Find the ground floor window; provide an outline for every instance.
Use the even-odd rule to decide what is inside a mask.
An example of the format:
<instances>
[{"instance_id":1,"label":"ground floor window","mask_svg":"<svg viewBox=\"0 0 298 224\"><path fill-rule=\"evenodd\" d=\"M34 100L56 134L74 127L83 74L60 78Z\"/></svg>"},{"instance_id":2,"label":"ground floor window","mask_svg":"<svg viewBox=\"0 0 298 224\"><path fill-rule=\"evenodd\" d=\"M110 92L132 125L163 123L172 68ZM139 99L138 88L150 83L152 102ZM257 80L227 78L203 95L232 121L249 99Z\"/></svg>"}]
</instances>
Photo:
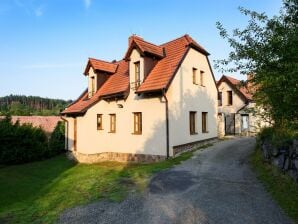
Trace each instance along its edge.
<instances>
[{"instance_id":1,"label":"ground floor window","mask_svg":"<svg viewBox=\"0 0 298 224\"><path fill-rule=\"evenodd\" d=\"M115 133L116 131L116 114L110 114L110 133Z\"/></svg>"},{"instance_id":2,"label":"ground floor window","mask_svg":"<svg viewBox=\"0 0 298 224\"><path fill-rule=\"evenodd\" d=\"M102 118L102 114L97 114L97 130L103 130Z\"/></svg>"},{"instance_id":3,"label":"ground floor window","mask_svg":"<svg viewBox=\"0 0 298 224\"><path fill-rule=\"evenodd\" d=\"M134 121L134 133L132 134L142 134L142 113L140 112L135 112L133 113Z\"/></svg>"},{"instance_id":4,"label":"ground floor window","mask_svg":"<svg viewBox=\"0 0 298 224\"><path fill-rule=\"evenodd\" d=\"M207 133L208 131L208 112L202 112L202 131L203 133Z\"/></svg>"},{"instance_id":5,"label":"ground floor window","mask_svg":"<svg viewBox=\"0 0 298 224\"><path fill-rule=\"evenodd\" d=\"M189 114L189 118L190 130L190 134L192 135L197 134L197 113L194 111L190 111Z\"/></svg>"}]
</instances>

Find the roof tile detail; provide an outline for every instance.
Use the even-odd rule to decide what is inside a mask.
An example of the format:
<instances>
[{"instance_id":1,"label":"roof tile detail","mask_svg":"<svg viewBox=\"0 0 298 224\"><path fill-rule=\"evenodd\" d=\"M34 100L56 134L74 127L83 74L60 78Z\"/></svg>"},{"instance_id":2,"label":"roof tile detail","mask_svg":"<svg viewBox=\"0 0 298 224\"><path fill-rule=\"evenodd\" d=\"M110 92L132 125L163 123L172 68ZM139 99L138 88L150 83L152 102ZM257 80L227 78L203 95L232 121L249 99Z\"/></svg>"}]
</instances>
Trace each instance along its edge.
<instances>
[{"instance_id":1,"label":"roof tile detail","mask_svg":"<svg viewBox=\"0 0 298 224\"><path fill-rule=\"evenodd\" d=\"M117 72L109 77L108 79L98 91L90 98L88 98L88 90L85 90L81 96L72 104L63 111L62 114L71 113L80 113L84 112L95 103L102 97L105 96L119 93L127 91L129 87L129 83L128 64L126 61L123 60L115 63L119 66L118 67Z\"/></svg>"},{"instance_id":2,"label":"roof tile detail","mask_svg":"<svg viewBox=\"0 0 298 224\"><path fill-rule=\"evenodd\" d=\"M110 73L115 73L117 69L117 64L115 63L108 62L92 58L89 58L84 74L87 75L90 68L91 67L95 70L102 71Z\"/></svg>"},{"instance_id":3,"label":"roof tile detail","mask_svg":"<svg viewBox=\"0 0 298 224\"><path fill-rule=\"evenodd\" d=\"M241 81L232 77L224 75L223 76L219 81L218 81L217 85L219 86L221 82L221 80L222 78L226 78L236 89L240 91L240 93L244 96L246 100L252 100L252 94L250 90L245 86L241 85Z\"/></svg>"}]
</instances>

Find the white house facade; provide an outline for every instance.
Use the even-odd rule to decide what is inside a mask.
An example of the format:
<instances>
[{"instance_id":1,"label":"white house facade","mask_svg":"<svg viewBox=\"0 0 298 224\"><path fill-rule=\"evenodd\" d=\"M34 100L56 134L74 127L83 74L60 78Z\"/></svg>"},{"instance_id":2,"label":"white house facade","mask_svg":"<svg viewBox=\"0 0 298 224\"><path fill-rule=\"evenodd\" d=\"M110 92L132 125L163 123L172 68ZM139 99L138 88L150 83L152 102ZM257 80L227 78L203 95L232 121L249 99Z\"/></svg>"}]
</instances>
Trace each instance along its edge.
<instances>
[{"instance_id":1,"label":"white house facade","mask_svg":"<svg viewBox=\"0 0 298 224\"><path fill-rule=\"evenodd\" d=\"M128 161L147 162L160 160L176 155L188 147L207 141L212 140L217 137L217 98L218 94L216 84L208 58L208 52L193 40L190 36L186 35L161 45L156 45L148 42L135 35L129 38L128 49L123 60L110 62L89 58L84 74L88 81L88 87L78 99L70 105L62 112L63 118L66 122L66 147L79 162L93 163L105 160Z\"/></svg>"}]
</instances>

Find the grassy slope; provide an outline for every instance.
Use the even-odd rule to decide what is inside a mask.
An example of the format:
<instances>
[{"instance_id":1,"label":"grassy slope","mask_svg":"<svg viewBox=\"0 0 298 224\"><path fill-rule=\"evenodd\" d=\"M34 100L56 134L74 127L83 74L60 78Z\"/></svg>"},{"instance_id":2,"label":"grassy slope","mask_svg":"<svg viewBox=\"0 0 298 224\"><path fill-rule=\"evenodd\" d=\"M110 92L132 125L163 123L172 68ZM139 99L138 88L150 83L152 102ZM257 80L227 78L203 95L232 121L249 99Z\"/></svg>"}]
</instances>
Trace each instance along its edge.
<instances>
[{"instance_id":1,"label":"grassy slope","mask_svg":"<svg viewBox=\"0 0 298 224\"><path fill-rule=\"evenodd\" d=\"M97 199L104 198L119 201L123 199L130 190L142 190L146 185L150 176L154 173L180 163L182 161L188 159L192 156L193 152L187 152L176 158L161 162L152 164L141 164L129 165L113 162L106 162L92 165L76 164L68 160L63 155L44 161L21 165L6 167L0 169L0 223L4 221L15 223L50 223L54 222L60 213L67 208L93 201Z\"/></svg>"},{"instance_id":2,"label":"grassy slope","mask_svg":"<svg viewBox=\"0 0 298 224\"><path fill-rule=\"evenodd\" d=\"M267 190L277 202L286 213L298 224L298 184L294 182L294 180L288 176L284 174L279 170L275 167L274 167L269 164L262 161L261 154L260 150L256 150L252 155L251 160L253 167L256 172L258 177L265 186Z\"/></svg>"}]
</instances>

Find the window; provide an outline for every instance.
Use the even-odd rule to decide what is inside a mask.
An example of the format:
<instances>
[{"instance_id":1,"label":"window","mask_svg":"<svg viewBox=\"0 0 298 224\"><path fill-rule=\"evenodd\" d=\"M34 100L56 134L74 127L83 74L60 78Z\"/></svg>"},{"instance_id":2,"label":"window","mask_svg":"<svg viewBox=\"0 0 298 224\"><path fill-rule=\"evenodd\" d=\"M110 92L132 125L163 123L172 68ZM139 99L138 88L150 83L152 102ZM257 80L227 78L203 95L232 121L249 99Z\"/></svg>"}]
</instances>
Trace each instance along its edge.
<instances>
[{"instance_id":1,"label":"window","mask_svg":"<svg viewBox=\"0 0 298 224\"><path fill-rule=\"evenodd\" d=\"M193 111L190 111L189 115L190 127L190 134L192 135L197 134L196 123L197 123L196 120L196 115L197 113Z\"/></svg>"},{"instance_id":2,"label":"window","mask_svg":"<svg viewBox=\"0 0 298 224\"><path fill-rule=\"evenodd\" d=\"M95 77L93 76L91 77L90 78L90 83L91 81L90 86L89 93L89 97L92 97L94 95L95 91Z\"/></svg>"},{"instance_id":3,"label":"window","mask_svg":"<svg viewBox=\"0 0 298 224\"><path fill-rule=\"evenodd\" d=\"M115 133L116 131L116 114L110 114L110 133Z\"/></svg>"},{"instance_id":4,"label":"window","mask_svg":"<svg viewBox=\"0 0 298 224\"><path fill-rule=\"evenodd\" d=\"M222 106L222 92L218 92L218 106Z\"/></svg>"},{"instance_id":5,"label":"window","mask_svg":"<svg viewBox=\"0 0 298 224\"><path fill-rule=\"evenodd\" d=\"M197 70L198 69L194 68L192 70L192 76L193 84L197 85L198 84L197 81Z\"/></svg>"},{"instance_id":6,"label":"window","mask_svg":"<svg viewBox=\"0 0 298 224\"><path fill-rule=\"evenodd\" d=\"M232 105L233 104L232 91L227 91L227 96L228 102L227 103L228 105Z\"/></svg>"},{"instance_id":7,"label":"window","mask_svg":"<svg viewBox=\"0 0 298 224\"><path fill-rule=\"evenodd\" d=\"M204 80L205 82L204 78L204 74L205 72L204 71L200 71L200 84L201 86L205 86L205 83Z\"/></svg>"},{"instance_id":8,"label":"window","mask_svg":"<svg viewBox=\"0 0 298 224\"><path fill-rule=\"evenodd\" d=\"M208 112L202 112L202 132L204 133L208 133Z\"/></svg>"},{"instance_id":9,"label":"window","mask_svg":"<svg viewBox=\"0 0 298 224\"><path fill-rule=\"evenodd\" d=\"M140 63L139 61L134 63L135 65L135 89L137 89L140 85Z\"/></svg>"},{"instance_id":10,"label":"window","mask_svg":"<svg viewBox=\"0 0 298 224\"><path fill-rule=\"evenodd\" d=\"M132 134L142 134L142 113L140 112L137 112L133 113L134 117L134 133Z\"/></svg>"},{"instance_id":11,"label":"window","mask_svg":"<svg viewBox=\"0 0 298 224\"><path fill-rule=\"evenodd\" d=\"M103 130L102 121L102 114L97 114L97 130Z\"/></svg>"}]
</instances>

